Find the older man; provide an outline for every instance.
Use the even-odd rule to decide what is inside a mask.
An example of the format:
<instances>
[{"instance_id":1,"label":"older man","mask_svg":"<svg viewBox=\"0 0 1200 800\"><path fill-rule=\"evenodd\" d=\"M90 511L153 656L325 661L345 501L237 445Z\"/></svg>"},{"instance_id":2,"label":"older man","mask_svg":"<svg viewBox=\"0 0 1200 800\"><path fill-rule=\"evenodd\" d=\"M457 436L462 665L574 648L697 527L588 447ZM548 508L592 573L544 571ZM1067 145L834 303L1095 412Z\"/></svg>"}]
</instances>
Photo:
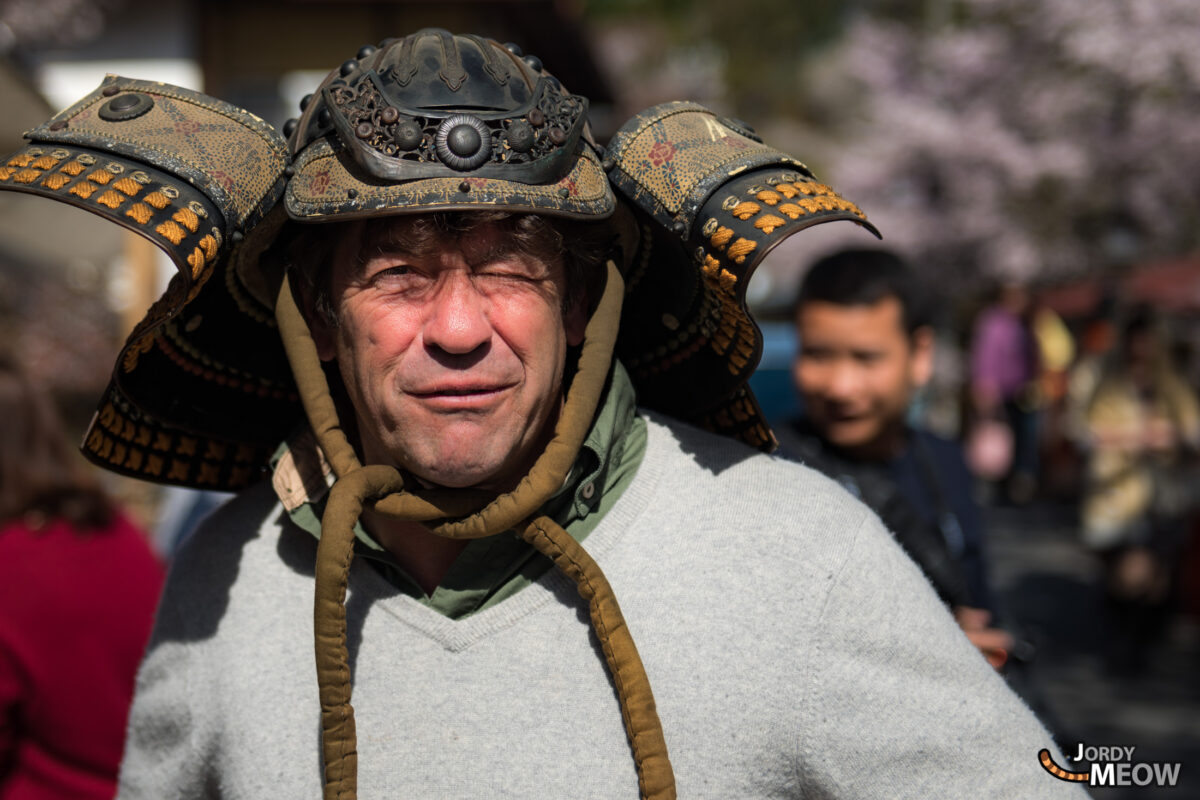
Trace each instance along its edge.
<instances>
[{"instance_id":1,"label":"older man","mask_svg":"<svg viewBox=\"0 0 1200 800\"><path fill-rule=\"evenodd\" d=\"M586 104L514 46L432 30L362 49L308 98L283 150L257 120L195 94L117 78L36 132L3 180L87 205L101 190L114 192L97 210L173 250L184 274L127 345L84 451L107 466L158 479L248 489L214 516L178 554L139 680L122 774L121 798L280 797L393 797L939 797L1068 795L1070 787L1037 763L1049 737L963 638L917 570L867 509L818 474L755 452L773 442L744 383L757 358L757 332L743 305L745 279L778 238L825 219L865 220L857 209L741 125L686 102L651 108L624 126L601 159L585 125ZM197 116L204 124L161 139L172 115ZM151 152L113 147L120 135L155 139ZM245 168L239 184L212 178L227 161ZM253 482L270 442L277 440L269 480ZM160 173L211 164L182 183Z\"/></svg>"}]
</instances>

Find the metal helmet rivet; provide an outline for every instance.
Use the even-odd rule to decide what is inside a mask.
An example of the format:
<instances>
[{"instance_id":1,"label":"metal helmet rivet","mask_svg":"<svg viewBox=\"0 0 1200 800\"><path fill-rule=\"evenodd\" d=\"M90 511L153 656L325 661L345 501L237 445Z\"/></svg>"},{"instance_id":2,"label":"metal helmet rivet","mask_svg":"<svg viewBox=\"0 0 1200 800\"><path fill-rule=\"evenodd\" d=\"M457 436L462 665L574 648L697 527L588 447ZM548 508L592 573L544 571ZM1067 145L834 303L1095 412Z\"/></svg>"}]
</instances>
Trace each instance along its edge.
<instances>
[{"instance_id":1,"label":"metal helmet rivet","mask_svg":"<svg viewBox=\"0 0 1200 800\"><path fill-rule=\"evenodd\" d=\"M516 120L510 124L505 136L508 145L513 151L523 153L531 150L535 142L535 134L529 123L523 120Z\"/></svg>"},{"instance_id":2,"label":"metal helmet rivet","mask_svg":"<svg viewBox=\"0 0 1200 800\"><path fill-rule=\"evenodd\" d=\"M472 126L465 124L459 124L450 130L447 136L447 145L452 152L464 158L474 155L479 149L482 143L482 138L477 130Z\"/></svg>"},{"instance_id":3,"label":"metal helmet rivet","mask_svg":"<svg viewBox=\"0 0 1200 800\"><path fill-rule=\"evenodd\" d=\"M419 146L423 137L423 133L420 127L412 120L404 120L399 123L395 132L393 138L397 146L406 151L411 150Z\"/></svg>"},{"instance_id":4,"label":"metal helmet rivet","mask_svg":"<svg viewBox=\"0 0 1200 800\"><path fill-rule=\"evenodd\" d=\"M302 112L305 111L313 99L314 95L310 93L304 96L299 102L299 107Z\"/></svg>"},{"instance_id":5,"label":"metal helmet rivet","mask_svg":"<svg viewBox=\"0 0 1200 800\"><path fill-rule=\"evenodd\" d=\"M464 114L450 116L440 124L435 139L435 145L438 158L446 165L455 170L472 170L477 168L489 159L491 152L491 134L486 125L476 117Z\"/></svg>"},{"instance_id":6,"label":"metal helmet rivet","mask_svg":"<svg viewBox=\"0 0 1200 800\"><path fill-rule=\"evenodd\" d=\"M346 77L355 72L359 67L358 60L351 59L342 63L339 68L339 73L342 77Z\"/></svg>"},{"instance_id":7,"label":"metal helmet rivet","mask_svg":"<svg viewBox=\"0 0 1200 800\"><path fill-rule=\"evenodd\" d=\"M132 108L138 104L139 100L139 96L135 94L126 94L109 102L108 107L114 111L123 111Z\"/></svg>"}]
</instances>

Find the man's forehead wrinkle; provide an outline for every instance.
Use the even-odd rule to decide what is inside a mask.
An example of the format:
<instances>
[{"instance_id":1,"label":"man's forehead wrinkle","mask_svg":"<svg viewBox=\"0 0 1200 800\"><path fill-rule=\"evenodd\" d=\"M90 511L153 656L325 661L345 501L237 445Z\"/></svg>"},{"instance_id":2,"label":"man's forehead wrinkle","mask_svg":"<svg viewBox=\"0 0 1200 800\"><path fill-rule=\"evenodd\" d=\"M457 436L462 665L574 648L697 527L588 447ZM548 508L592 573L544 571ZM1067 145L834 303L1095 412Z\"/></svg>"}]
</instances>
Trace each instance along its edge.
<instances>
[{"instance_id":1,"label":"man's forehead wrinkle","mask_svg":"<svg viewBox=\"0 0 1200 800\"><path fill-rule=\"evenodd\" d=\"M429 237L420 237L412 235L410 226L394 223L385 225L369 225L364 233L363 239L359 249L359 260L364 263L375 255L394 254L421 257L433 254L443 249L450 238L444 235Z\"/></svg>"}]
</instances>

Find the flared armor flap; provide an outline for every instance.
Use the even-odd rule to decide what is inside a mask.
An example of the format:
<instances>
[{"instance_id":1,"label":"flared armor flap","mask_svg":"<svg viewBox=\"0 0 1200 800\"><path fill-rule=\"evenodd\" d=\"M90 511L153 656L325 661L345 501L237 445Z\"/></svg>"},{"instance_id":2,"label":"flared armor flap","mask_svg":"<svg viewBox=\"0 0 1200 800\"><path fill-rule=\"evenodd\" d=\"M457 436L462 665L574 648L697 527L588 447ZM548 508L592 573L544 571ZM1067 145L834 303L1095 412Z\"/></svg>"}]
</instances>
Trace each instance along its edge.
<instances>
[{"instance_id":1,"label":"flared armor flap","mask_svg":"<svg viewBox=\"0 0 1200 800\"><path fill-rule=\"evenodd\" d=\"M789 235L818 223L849 219L879 234L857 207L817 180L803 163L764 144L751 129L692 102L672 102L653 107L632 118L619 130L608 148L605 164L611 182L641 220L642 234L627 277L628 292L617 351L634 379L640 403L770 451L776 443L746 382L761 358L762 335L745 304L746 285L764 255Z\"/></svg>"},{"instance_id":2,"label":"flared armor flap","mask_svg":"<svg viewBox=\"0 0 1200 800\"><path fill-rule=\"evenodd\" d=\"M151 240L171 257L189 285L201 280L204 271L225 256L234 234L251 229L279 198L288 161L286 142L273 127L250 113L203 94L167 84L108 75L96 90L25 135L28 144L0 163L0 188L34 193L74 205L107 218Z\"/></svg>"},{"instance_id":3,"label":"flared armor flap","mask_svg":"<svg viewBox=\"0 0 1200 800\"><path fill-rule=\"evenodd\" d=\"M249 483L297 414L294 387L275 334L271 312L227 265L238 259L256 258L278 228L281 208L261 225L282 194L289 157L284 138L259 117L203 94L171 85L108 75L96 90L25 135L27 144L0 163L0 188L42 195L95 213L143 236L167 253L179 270L164 293L130 335L119 355L112 379L82 444L85 455L107 468L150 480L219 489L234 489ZM243 342L242 348L219 346L224 342Z\"/></svg>"}]
</instances>

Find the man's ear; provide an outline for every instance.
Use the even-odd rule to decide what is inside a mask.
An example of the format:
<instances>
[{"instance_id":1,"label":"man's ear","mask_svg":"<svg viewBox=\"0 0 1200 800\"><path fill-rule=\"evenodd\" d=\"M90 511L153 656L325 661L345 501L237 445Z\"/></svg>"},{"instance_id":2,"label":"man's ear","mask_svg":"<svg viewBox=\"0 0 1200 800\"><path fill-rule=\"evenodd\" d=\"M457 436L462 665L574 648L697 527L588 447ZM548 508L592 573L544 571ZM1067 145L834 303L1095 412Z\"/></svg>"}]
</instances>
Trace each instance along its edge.
<instances>
[{"instance_id":1,"label":"man's ear","mask_svg":"<svg viewBox=\"0 0 1200 800\"><path fill-rule=\"evenodd\" d=\"M918 388L924 386L932 376L934 364L935 337L933 328L929 326L923 326L916 329L910 336L911 355L910 360L910 378L914 387Z\"/></svg>"}]
</instances>

